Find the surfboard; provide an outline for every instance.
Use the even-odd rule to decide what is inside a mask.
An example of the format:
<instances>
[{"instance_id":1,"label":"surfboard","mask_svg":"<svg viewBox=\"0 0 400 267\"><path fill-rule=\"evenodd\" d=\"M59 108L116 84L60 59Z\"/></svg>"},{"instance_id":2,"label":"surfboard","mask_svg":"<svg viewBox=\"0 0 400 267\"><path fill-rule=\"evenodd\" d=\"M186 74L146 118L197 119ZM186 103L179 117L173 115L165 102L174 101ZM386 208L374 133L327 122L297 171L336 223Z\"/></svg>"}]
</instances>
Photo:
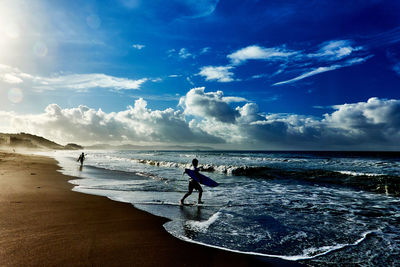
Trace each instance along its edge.
<instances>
[{"instance_id":1,"label":"surfboard","mask_svg":"<svg viewBox=\"0 0 400 267\"><path fill-rule=\"evenodd\" d=\"M185 173L189 175L192 178L198 182L204 185L211 187L215 187L219 185L219 184L210 178L201 174L200 173L189 169L185 169Z\"/></svg>"}]
</instances>

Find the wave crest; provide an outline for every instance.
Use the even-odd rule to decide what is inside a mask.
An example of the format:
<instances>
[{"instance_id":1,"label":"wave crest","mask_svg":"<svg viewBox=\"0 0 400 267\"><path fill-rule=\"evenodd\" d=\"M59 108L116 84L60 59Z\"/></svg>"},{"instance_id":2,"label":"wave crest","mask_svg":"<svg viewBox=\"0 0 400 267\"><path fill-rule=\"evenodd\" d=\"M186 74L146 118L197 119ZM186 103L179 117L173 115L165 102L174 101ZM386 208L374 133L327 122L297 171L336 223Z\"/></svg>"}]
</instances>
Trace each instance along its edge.
<instances>
[{"instance_id":1,"label":"wave crest","mask_svg":"<svg viewBox=\"0 0 400 267\"><path fill-rule=\"evenodd\" d=\"M244 176L265 179L292 179L321 184L330 184L347 186L373 192L400 196L400 177L392 175L387 175L372 173L365 173L350 171L335 171L319 169L300 169L286 170L279 168L275 168L264 166L244 166L221 165L204 164L204 165L199 166L200 171L205 172L213 172L235 176ZM192 165L185 163L181 163L165 161L148 160L141 159L135 160L139 163L146 164L154 166L170 168L178 168L183 169L188 168Z\"/></svg>"}]
</instances>

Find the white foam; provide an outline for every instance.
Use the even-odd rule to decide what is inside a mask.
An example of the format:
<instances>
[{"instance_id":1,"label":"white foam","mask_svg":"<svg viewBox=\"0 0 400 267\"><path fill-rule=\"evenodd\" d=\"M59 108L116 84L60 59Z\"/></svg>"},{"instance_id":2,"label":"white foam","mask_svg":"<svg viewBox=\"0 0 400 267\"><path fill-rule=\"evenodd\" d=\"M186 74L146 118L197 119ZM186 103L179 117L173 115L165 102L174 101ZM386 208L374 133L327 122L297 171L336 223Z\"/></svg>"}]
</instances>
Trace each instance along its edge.
<instances>
[{"instance_id":1,"label":"white foam","mask_svg":"<svg viewBox=\"0 0 400 267\"><path fill-rule=\"evenodd\" d=\"M355 246L359 244L370 234L377 231L368 231L363 233L361 238L351 244L339 244L331 246L326 246L319 248L311 248L303 250L304 255L296 255L292 256L286 255L282 255L268 254L253 252L249 252L226 248L214 245L206 244L201 242L195 241L184 236L175 236L184 241L213 248L231 252L249 255L268 257L277 258L293 261L313 259L327 254L340 249L350 246ZM317 251L321 251L321 252L313 255L309 255L314 252L319 252Z\"/></svg>"},{"instance_id":2,"label":"white foam","mask_svg":"<svg viewBox=\"0 0 400 267\"><path fill-rule=\"evenodd\" d=\"M163 205L178 206L182 206L182 204L178 202L167 201L163 201L159 200L160 201L150 201L130 202L131 204L136 205ZM197 207L223 207L228 205L226 204L198 204L195 202L191 203L187 203L183 206L186 207L194 206Z\"/></svg>"},{"instance_id":3,"label":"white foam","mask_svg":"<svg viewBox=\"0 0 400 267\"><path fill-rule=\"evenodd\" d=\"M220 212L217 212L211 216L208 220L204 221L194 221L190 220L186 221L185 225L190 227L193 230L204 233L207 231L211 224L213 224L218 218L220 214Z\"/></svg>"},{"instance_id":4,"label":"white foam","mask_svg":"<svg viewBox=\"0 0 400 267\"><path fill-rule=\"evenodd\" d=\"M94 179L87 178L83 179L77 179L69 180L68 182L74 185L78 186L87 187L100 188L110 186L132 186L144 184L146 183L146 181L140 180L118 180L104 179L98 178Z\"/></svg>"},{"instance_id":5,"label":"white foam","mask_svg":"<svg viewBox=\"0 0 400 267\"><path fill-rule=\"evenodd\" d=\"M282 239L279 243L282 244L287 241L290 240L297 240L301 238L306 238L307 236L307 234L305 232L301 231L299 232L298 232L294 235L291 236L291 235L286 236L283 238Z\"/></svg>"},{"instance_id":6,"label":"white foam","mask_svg":"<svg viewBox=\"0 0 400 267\"><path fill-rule=\"evenodd\" d=\"M339 173L347 175L358 176L381 176L384 174L368 173L355 172L351 171L339 171Z\"/></svg>"}]
</instances>

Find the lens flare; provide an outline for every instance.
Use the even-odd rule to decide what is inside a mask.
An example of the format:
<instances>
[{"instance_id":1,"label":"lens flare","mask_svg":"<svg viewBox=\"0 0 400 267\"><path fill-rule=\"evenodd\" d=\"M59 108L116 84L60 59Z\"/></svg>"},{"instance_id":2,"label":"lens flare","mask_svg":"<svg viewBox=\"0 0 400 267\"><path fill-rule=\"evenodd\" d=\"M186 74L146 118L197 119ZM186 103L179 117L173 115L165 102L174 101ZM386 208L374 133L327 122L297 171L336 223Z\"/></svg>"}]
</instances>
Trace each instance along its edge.
<instances>
[{"instance_id":1,"label":"lens flare","mask_svg":"<svg viewBox=\"0 0 400 267\"><path fill-rule=\"evenodd\" d=\"M33 50L36 56L41 57L45 57L47 55L48 51L48 49L45 43L41 42L36 42L33 48Z\"/></svg>"},{"instance_id":2,"label":"lens flare","mask_svg":"<svg viewBox=\"0 0 400 267\"><path fill-rule=\"evenodd\" d=\"M22 102L23 98L23 93L21 89L19 88L11 88L8 93L8 97L9 101L15 104Z\"/></svg>"}]
</instances>

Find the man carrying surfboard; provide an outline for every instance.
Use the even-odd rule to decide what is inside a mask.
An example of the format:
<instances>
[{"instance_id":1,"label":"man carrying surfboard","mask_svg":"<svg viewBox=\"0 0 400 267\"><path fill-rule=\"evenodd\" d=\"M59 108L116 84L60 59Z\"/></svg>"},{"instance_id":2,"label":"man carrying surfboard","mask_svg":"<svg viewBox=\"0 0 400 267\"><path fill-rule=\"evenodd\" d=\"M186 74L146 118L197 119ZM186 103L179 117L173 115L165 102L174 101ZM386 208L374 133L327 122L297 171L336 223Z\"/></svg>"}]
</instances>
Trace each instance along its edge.
<instances>
[{"instance_id":1,"label":"man carrying surfboard","mask_svg":"<svg viewBox=\"0 0 400 267\"><path fill-rule=\"evenodd\" d=\"M198 181L195 181L201 179L201 177L199 173L199 169L197 168L198 164L198 160L196 158L192 160L192 171L189 180L188 191L183 197L180 201L180 205L184 205L184 201L188 196L192 194L194 188L195 189L199 192L198 200L198 204L202 204L203 203L201 200L203 190ZM198 179L195 180L192 176L193 176ZM185 173L188 173L185 168Z\"/></svg>"},{"instance_id":2,"label":"man carrying surfboard","mask_svg":"<svg viewBox=\"0 0 400 267\"><path fill-rule=\"evenodd\" d=\"M80 161L82 167L85 158L85 154L82 152L82 153L79 157L77 161Z\"/></svg>"}]
</instances>

